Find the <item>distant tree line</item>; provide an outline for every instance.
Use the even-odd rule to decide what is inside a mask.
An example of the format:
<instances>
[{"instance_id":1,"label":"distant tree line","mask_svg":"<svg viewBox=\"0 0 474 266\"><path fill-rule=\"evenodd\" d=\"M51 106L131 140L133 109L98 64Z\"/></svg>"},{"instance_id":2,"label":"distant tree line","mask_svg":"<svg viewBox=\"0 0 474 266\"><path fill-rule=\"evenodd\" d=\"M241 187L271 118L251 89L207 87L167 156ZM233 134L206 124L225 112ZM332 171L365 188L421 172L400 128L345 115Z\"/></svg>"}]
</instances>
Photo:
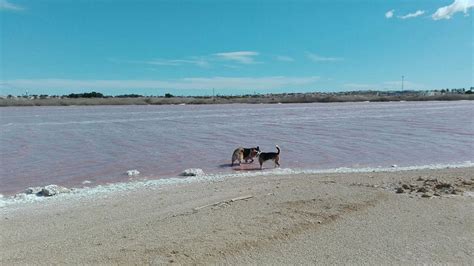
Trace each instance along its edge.
<instances>
[{"instance_id":1,"label":"distant tree line","mask_svg":"<svg viewBox=\"0 0 474 266\"><path fill-rule=\"evenodd\" d=\"M71 98L75 99L80 98L162 98L160 97L168 98L182 98L191 97L201 99L218 98L225 99L242 98L257 98L277 96L300 96L304 97L313 95L330 95L339 96L348 95L371 96L405 96L410 95L414 96L435 95L444 95L467 94L474 94L474 87L470 87L469 89L459 88L449 89L449 88L437 90L420 90L416 91L412 90L394 91L362 90L334 92L304 92L270 93L262 94L258 93L239 95L241 94L231 95L221 95L217 94L213 96L206 95L186 96L176 96L170 93L166 93L161 96L158 95L154 96L146 96L138 94L125 94L112 96L93 91L84 93L71 93L67 95L48 95L44 94L38 95L34 94L17 96L11 95L7 95L7 99L15 98L38 99L61 98Z\"/></svg>"},{"instance_id":2,"label":"distant tree line","mask_svg":"<svg viewBox=\"0 0 474 266\"><path fill-rule=\"evenodd\" d=\"M144 97L143 95L135 94L126 94L114 96L104 96L102 93L94 92L95 91L88 93L72 93L66 96L68 98L108 98L112 97L117 98L137 98ZM164 97L167 98L171 98L175 96L169 93L165 93Z\"/></svg>"},{"instance_id":3,"label":"distant tree line","mask_svg":"<svg viewBox=\"0 0 474 266\"><path fill-rule=\"evenodd\" d=\"M125 95L121 95L113 96L116 98L137 98L144 97L143 95L135 94L123 94Z\"/></svg>"},{"instance_id":4,"label":"distant tree line","mask_svg":"<svg viewBox=\"0 0 474 266\"><path fill-rule=\"evenodd\" d=\"M104 98L104 95L102 93L94 92L95 91L88 93L81 93L75 94L77 93L72 93L68 95L67 94L67 98Z\"/></svg>"}]
</instances>

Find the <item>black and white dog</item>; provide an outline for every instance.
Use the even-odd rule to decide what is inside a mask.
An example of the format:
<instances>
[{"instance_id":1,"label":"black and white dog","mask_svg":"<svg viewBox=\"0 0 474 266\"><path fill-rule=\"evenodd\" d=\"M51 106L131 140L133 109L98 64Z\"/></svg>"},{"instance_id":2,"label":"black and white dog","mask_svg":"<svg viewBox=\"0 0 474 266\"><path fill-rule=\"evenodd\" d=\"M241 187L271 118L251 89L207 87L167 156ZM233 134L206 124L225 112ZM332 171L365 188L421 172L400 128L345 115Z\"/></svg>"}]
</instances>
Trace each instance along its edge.
<instances>
[{"instance_id":1,"label":"black and white dog","mask_svg":"<svg viewBox=\"0 0 474 266\"><path fill-rule=\"evenodd\" d=\"M275 164L275 168L277 165L278 167L280 166L279 162L280 148L277 144L276 146L277 152L261 152L258 154L260 166L260 169L262 169L263 163L264 162L268 160L273 160Z\"/></svg>"}]
</instances>

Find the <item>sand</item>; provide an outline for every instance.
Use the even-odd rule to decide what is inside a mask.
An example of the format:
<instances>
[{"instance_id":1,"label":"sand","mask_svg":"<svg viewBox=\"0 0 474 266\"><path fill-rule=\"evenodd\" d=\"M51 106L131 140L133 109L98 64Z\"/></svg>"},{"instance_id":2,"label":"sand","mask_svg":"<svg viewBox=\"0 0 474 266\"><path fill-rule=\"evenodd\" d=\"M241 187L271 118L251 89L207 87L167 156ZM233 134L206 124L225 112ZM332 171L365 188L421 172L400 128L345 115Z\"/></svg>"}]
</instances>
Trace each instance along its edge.
<instances>
[{"instance_id":1,"label":"sand","mask_svg":"<svg viewBox=\"0 0 474 266\"><path fill-rule=\"evenodd\" d=\"M472 264L474 245L474 197L472 197L474 168L458 169L422 170L380 173L331 174L243 177L196 183L147 188L67 201L56 199L4 208L0 222L0 264L223 264L381 264L394 263L398 264L441 263ZM437 191L442 196L420 197L424 192L394 193L399 186L415 183L421 186L427 180L436 178L456 185L456 195L447 190Z\"/></svg>"}]
</instances>

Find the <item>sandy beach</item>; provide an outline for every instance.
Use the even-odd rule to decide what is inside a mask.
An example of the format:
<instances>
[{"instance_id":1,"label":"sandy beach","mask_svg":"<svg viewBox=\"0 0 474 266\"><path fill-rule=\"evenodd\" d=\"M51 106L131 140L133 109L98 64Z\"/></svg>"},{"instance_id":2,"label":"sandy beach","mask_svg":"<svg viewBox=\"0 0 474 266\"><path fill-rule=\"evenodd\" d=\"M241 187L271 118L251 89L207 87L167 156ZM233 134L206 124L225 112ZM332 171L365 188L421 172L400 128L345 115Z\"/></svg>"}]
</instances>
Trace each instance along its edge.
<instances>
[{"instance_id":1,"label":"sandy beach","mask_svg":"<svg viewBox=\"0 0 474 266\"><path fill-rule=\"evenodd\" d=\"M3 208L0 224L0 264L223 264L397 264L444 263L469 264L473 262L474 238L474 225L473 168L369 173L277 175L231 178L214 181L146 188L66 201L52 198L45 201Z\"/></svg>"}]
</instances>

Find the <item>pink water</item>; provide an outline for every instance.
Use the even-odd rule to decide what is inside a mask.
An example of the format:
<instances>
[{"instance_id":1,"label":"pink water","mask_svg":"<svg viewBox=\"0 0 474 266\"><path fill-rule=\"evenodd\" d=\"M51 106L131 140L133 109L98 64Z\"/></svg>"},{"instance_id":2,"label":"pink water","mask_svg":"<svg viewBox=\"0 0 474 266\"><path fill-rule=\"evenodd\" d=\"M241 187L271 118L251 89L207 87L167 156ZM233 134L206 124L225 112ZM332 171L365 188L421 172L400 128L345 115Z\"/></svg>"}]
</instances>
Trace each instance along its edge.
<instances>
[{"instance_id":1,"label":"pink water","mask_svg":"<svg viewBox=\"0 0 474 266\"><path fill-rule=\"evenodd\" d=\"M135 169L141 171L140 178L162 178L178 176L186 168L201 168L207 173L229 173L241 169L228 167L233 149L241 145L246 147L258 145L265 151L274 151L276 143L282 148L281 161L282 168L321 169L344 167L386 167L392 165L406 166L474 161L474 124L473 119L474 103L467 101L452 102L407 102L258 105L145 106L43 107L0 108L0 193L8 195L21 191L27 187L51 184L58 184L70 187L81 187L84 180L92 181L92 185L129 180L126 170ZM272 168L273 164L269 161L264 167ZM256 163L245 168L258 168Z\"/></svg>"}]
</instances>

